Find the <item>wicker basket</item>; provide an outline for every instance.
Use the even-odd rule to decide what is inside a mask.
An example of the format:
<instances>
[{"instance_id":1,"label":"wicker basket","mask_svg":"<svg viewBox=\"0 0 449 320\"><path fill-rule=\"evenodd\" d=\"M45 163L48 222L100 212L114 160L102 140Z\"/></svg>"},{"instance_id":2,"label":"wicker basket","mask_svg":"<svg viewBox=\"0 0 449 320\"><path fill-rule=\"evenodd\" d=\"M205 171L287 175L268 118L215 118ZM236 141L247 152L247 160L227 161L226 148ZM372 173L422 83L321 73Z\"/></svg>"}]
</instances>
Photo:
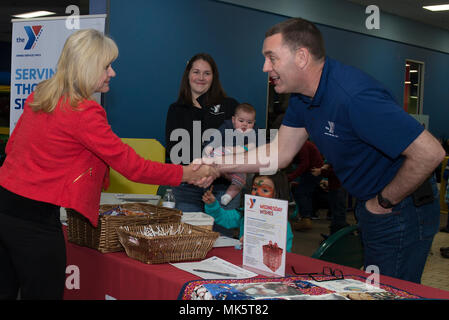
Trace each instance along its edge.
<instances>
[{"instance_id":1,"label":"wicker basket","mask_svg":"<svg viewBox=\"0 0 449 320\"><path fill-rule=\"evenodd\" d=\"M74 210L67 208L68 241L83 246L95 249L103 253L122 251L124 250L119 241L116 230L118 226L133 225L145 225L159 223L173 223L180 222L182 214L180 210L167 208L145 203L126 203L124 204L109 204L100 206L100 214L97 227L93 227L89 220ZM136 216L122 216L100 215L102 213L110 210L120 205L121 208L131 211L148 213L148 215Z\"/></svg>"},{"instance_id":2,"label":"wicker basket","mask_svg":"<svg viewBox=\"0 0 449 320\"><path fill-rule=\"evenodd\" d=\"M144 235L145 226L122 226L117 229L120 241L129 257L148 264L153 264L204 259L206 255L212 248L219 235L218 232L208 231L203 228L183 223L172 223L170 224L160 224L152 225L153 228L159 228L167 231L170 227L174 229L181 228L183 231L175 235L157 236L150 236Z\"/></svg>"},{"instance_id":3,"label":"wicker basket","mask_svg":"<svg viewBox=\"0 0 449 320\"><path fill-rule=\"evenodd\" d=\"M192 225L203 228L212 232L214 223L214 218L211 216L202 212L183 212L183 214L181 220L182 223L186 223Z\"/></svg>"}]
</instances>

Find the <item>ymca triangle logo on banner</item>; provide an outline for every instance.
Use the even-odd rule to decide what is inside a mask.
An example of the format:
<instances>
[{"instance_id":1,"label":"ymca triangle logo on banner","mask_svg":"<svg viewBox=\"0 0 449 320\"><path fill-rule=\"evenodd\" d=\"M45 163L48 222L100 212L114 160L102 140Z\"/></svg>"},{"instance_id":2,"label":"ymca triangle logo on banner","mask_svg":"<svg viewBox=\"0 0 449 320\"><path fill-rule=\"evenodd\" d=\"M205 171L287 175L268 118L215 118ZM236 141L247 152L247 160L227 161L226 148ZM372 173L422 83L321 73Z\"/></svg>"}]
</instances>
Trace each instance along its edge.
<instances>
[{"instance_id":1,"label":"ymca triangle logo on banner","mask_svg":"<svg viewBox=\"0 0 449 320\"><path fill-rule=\"evenodd\" d=\"M36 25L38 26L24 26L24 28L28 36L28 40L26 44L24 49L27 50L33 49L35 46L43 30L41 25Z\"/></svg>"}]
</instances>

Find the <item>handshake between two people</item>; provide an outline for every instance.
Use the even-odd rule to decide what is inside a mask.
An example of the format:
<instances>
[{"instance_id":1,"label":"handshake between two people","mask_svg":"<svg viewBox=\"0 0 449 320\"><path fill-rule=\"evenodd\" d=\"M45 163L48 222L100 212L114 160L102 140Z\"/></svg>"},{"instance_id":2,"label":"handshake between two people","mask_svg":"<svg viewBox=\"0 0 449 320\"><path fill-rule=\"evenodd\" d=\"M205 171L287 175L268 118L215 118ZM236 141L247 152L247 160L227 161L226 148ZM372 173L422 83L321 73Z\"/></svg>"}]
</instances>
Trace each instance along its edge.
<instances>
[{"instance_id":1,"label":"handshake between two people","mask_svg":"<svg viewBox=\"0 0 449 320\"><path fill-rule=\"evenodd\" d=\"M211 161L205 161L202 159L195 159L193 162L186 166L183 166L183 174L182 181L191 184L195 185L202 188L208 188L216 178L218 178L221 174L217 166Z\"/></svg>"},{"instance_id":2,"label":"handshake between two people","mask_svg":"<svg viewBox=\"0 0 449 320\"><path fill-rule=\"evenodd\" d=\"M212 157L204 157L193 160L191 164L183 167L184 171L182 181L204 188L208 188L214 180L224 174L232 172L258 172L264 175L271 175L277 172L279 168L279 162L277 148L277 144L272 143L244 152L234 152L227 155L216 155Z\"/></svg>"},{"instance_id":3,"label":"handshake between two people","mask_svg":"<svg viewBox=\"0 0 449 320\"><path fill-rule=\"evenodd\" d=\"M224 148L214 148L207 146L204 151L204 157L200 158L194 159L190 165L184 166L183 181L197 186L203 188L208 188L216 178L217 178L222 174L219 169L217 163L220 163L219 159L226 154L235 154L237 149L234 148L224 150Z\"/></svg>"}]
</instances>

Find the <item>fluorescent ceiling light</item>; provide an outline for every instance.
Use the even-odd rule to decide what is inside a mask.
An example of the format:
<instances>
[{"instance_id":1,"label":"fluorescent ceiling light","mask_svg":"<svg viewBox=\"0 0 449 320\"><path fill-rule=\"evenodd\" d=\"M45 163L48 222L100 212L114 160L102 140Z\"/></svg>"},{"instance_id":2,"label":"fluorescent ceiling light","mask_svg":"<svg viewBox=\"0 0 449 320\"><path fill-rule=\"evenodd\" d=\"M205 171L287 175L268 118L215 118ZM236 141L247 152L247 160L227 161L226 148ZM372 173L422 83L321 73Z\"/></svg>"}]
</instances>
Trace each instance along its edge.
<instances>
[{"instance_id":1,"label":"fluorescent ceiling light","mask_svg":"<svg viewBox=\"0 0 449 320\"><path fill-rule=\"evenodd\" d=\"M444 11L449 10L449 4L444 4L442 5L437 5L427 6L423 6L423 8L432 11Z\"/></svg>"},{"instance_id":2,"label":"fluorescent ceiling light","mask_svg":"<svg viewBox=\"0 0 449 320\"><path fill-rule=\"evenodd\" d=\"M15 15L13 15L13 17L20 18L33 18L45 16L56 14L55 12L43 11L33 11L35 12L31 12Z\"/></svg>"}]
</instances>

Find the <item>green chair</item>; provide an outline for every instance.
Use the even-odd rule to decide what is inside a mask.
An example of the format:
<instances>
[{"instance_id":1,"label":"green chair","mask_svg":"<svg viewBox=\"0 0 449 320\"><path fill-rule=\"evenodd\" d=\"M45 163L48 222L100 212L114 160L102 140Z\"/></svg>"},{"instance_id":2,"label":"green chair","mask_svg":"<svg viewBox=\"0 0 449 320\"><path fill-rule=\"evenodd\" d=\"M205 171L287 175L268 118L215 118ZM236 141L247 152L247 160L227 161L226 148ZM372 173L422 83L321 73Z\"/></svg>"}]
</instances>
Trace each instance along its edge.
<instances>
[{"instance_id":1,"label":"green chair","mask_svg":"<svg viewBox=\"0 0 449 320\"><path fill-rule=\"evenodd\" d=\"M358 225L353 225L341 229L327 238L314 253L311 257L318 259L334 263L359 269L364 266L364 257L362 241L358 229Z\"/></svg>"}]
</instances>

